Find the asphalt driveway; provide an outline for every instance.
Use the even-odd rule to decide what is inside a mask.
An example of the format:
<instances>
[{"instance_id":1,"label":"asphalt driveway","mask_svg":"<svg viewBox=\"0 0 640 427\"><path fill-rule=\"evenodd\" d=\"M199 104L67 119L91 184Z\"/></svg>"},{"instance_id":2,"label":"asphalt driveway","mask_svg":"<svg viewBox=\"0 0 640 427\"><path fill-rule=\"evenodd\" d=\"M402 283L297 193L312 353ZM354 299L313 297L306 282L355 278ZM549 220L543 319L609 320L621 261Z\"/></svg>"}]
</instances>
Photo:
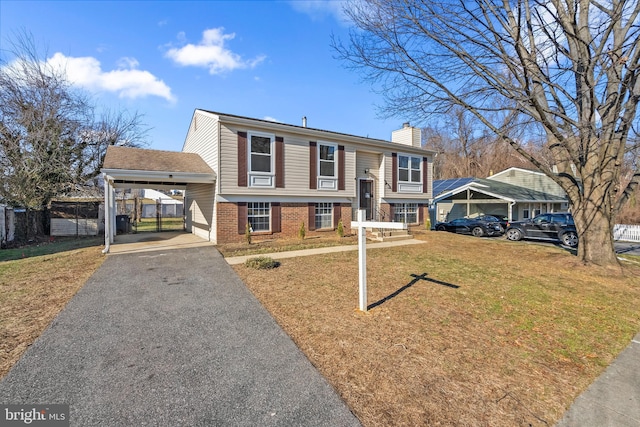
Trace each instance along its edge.
<instances>
[{"instance_id":1,"label":"asphalt driveway","mask_svg":"<svg viewBox=\"0 0 640 427\"><path fill-rule=\"evenodd\" d=\"M356 426L360 423L336 393L248 290L214 247L207 246L172 250L111 255L0 383L0 402L26 404L70 403L70 417L72 426L128 426L137 425L210 426L298 425L311 426Z\"/></svg>"}]
</instances>

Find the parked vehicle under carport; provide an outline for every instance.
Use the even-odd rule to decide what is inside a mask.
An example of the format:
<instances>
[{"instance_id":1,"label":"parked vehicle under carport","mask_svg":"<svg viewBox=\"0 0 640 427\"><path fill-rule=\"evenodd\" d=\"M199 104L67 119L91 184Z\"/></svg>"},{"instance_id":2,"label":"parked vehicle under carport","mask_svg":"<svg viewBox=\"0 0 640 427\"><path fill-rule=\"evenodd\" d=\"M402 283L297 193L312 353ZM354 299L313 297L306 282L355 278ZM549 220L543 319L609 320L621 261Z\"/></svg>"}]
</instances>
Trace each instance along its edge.
<instances>
[{"instance_id":1,"label":"parked vehicle under carport","mask_svg":"<svg viewBox=\"0 0 640 427\"><path fill-rule=\"evenodd\" d=\"M477 237L502 235L504 230L503 229L499 222L485 221L474 218L460 218L447 222L436 223L434 227L435 231L447 231L462 234L469 234Z\"/></svg>"}]
</instances>

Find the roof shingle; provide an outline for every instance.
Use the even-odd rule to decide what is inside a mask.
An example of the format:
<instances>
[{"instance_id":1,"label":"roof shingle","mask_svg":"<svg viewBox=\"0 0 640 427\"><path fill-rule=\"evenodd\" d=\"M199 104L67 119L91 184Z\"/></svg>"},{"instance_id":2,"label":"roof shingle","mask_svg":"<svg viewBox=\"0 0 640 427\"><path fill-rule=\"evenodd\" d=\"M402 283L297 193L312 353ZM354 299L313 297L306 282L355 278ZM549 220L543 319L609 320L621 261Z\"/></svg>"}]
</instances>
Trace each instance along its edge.
<instances>
[{"instance_id":1,"label":"roof shingle","mask_svg":"<svg viewBox=\"0 0 640 427\"><path fill-rule=\"evenodd\" d=\"M215 173L204 160L198 154L194 153L177 152L116 146L108 146L104 161L103 168L104 169L147 171L157 171L210 174Z\"/></svg>"}]
</instances>

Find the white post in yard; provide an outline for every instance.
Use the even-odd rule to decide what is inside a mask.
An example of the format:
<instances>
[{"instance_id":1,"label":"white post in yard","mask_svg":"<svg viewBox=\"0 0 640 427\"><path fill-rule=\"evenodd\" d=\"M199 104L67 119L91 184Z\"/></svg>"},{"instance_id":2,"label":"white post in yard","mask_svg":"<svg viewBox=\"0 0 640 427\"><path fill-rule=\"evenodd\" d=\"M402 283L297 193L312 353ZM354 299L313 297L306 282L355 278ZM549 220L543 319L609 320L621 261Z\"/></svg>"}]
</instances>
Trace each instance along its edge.
<instances>
[{"instance_id":1,"label":"white post in yard","mask_svg":"<svg viewBox=\"0 0 640 427\"><path fill-rule=\"evenodd\" d=\"M357 221L351 221L351 228L357 227L358 231L359 273L359 310L366 312L367 310L367 299L366 266L366 228L402 229L407 229L406 223L388 222L375 222L371 221L367 222L365 219L366 210L360 209L358 211Z\"/></svg>"}]
</instances>

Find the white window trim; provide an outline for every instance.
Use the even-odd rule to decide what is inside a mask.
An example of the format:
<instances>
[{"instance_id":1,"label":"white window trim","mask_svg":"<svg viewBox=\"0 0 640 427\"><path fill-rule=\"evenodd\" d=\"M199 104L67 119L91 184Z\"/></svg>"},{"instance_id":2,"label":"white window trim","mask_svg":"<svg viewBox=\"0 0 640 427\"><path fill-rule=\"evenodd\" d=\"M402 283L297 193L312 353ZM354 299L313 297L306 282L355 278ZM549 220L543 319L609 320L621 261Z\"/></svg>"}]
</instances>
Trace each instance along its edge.
<instances>
[{"instance_id":1,"label":"white window trim","mask_svg":"<svg viewBox=\"0 0 640 427\"><path fill-rule=\"evenodd\" d=\"M272 229L272 203L270 202L247 202L247 222L251 223L250 222L249 219L251 216L248 211L249 211L249 204L252 203L260 203L267 204L269 205L267 214L269 223L268 230L253 230L253 229L250 231L257 233L270 233Z\"/></svg>"},{"instance_id":2,"label":"white window trim","mask_svg":"<svg viewBox=\"0 0 640 427\"><path fill-rule=\"evenodd\" d=\"M325 141L318 141L317 146L317 160L316 164L317 172L317 181L318 179L317 189L321 190L338 191L338 175L340 172L338 166L338 145L339 144ZM321 159L321 146L330 146L334 148L334 158L333 162L334 166L334 176L327 176L321 175L321 161L328 161Z\"/></svg>"},{"instance_id":3,"label":"white window trim","mask_svg":"<svg viewBox=\"0 0 640 427\"><path fill-rule=\"evenodd\" d=\"M333 229L333 222L334 208L333 203L329 202L317 202L314 207L315 211L314 222L315 222L316 230L326 230ZM329 208L331 212L330 215L325 216L330 216L330 225L327 227L317 227L317 220L318 216L324 216L326 215L318 214L318 213L319 204L325 204L329 205Z\"/></svg>"},{"instance_id":4,"label":"white window trim","mask_svg":"<svg viewBox=\"0 0 640 427\"><path fill-rule=\"evenodd\" d=\"M275 134L255 131L247 131L247 159L248 183L249 187L275 188ZM268 138L270 139L270 166L271 172L253 171L252 168L252 161L251 140L252 136L256 136Z\"/></svg>"},{"instance_id":5,"label":"white window trim","mask_svg":"<svg viewBox=\"0 0 640 427\"><path fill-rule=\"evenodd\" d=\"M404 217L404 221L400 221L412 225L419 224L419 203L415 202L401 202L399 203L395 203L394 209L401 209ZM415 207L415 211L416 221L414 222L407 222L406 219L409 214L409 205L412 205L412 207ZM396 221L395 216L400 214L398 211L395 211L393 221Z\"/></svg>"},{"instance_id":6,"label":"white window trim","mask_svg":"<svg viewBox=\"0 0 640 427\"><path fill-rule=\"evenodd\" d=\"M398 157L398 183L419 184L423 184L423 162L421 157L413 155L408 154L398 153L397 157ZM400 157L408 157L408 181L404 181L400 179L400 172L401 168L400 163ZM418 159L419 163L419 181L411 181L411 173L413 169L411 167L411 159L413 158Z\"/></svg>"}]
</instances>

